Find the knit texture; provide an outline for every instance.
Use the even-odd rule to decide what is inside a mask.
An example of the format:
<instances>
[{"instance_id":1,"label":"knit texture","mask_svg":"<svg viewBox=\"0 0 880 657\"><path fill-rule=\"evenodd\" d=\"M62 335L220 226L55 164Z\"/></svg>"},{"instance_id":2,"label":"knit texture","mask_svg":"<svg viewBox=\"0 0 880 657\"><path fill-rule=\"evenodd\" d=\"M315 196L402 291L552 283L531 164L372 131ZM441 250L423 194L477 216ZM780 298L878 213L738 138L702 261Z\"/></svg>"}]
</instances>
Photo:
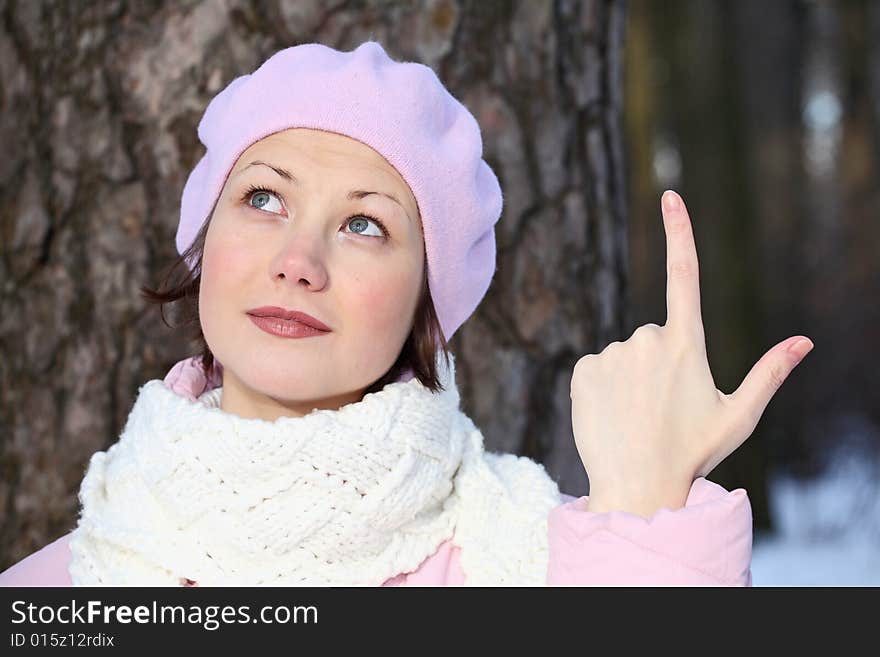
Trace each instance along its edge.
<instances>
[{"instance_id":1,"label":"knit texture","mask_svg":"<svg viewBox=\"0 0 880 657\"><path fill-rule=\"evenodd\" d=\"M375 586L396 575L413 571L447 539L459 546L467 585L545 585L549 556L547 517L561 501L560 490L541 465L527 458L484 451L482 434L461 410L453 356L447 366L438 351L438 371L445 390L433 394L416 379L391 384L337 410L315 410L303 417L270 421L238 417L219 408L223 387L206 392L194 401L173 392L159 379L142 385L118 443L92 456L80 489L81 515L70 541L70 572L73 585L117 585L178 586L187 578L201 585Z\"/></svg>"}]
</instances>

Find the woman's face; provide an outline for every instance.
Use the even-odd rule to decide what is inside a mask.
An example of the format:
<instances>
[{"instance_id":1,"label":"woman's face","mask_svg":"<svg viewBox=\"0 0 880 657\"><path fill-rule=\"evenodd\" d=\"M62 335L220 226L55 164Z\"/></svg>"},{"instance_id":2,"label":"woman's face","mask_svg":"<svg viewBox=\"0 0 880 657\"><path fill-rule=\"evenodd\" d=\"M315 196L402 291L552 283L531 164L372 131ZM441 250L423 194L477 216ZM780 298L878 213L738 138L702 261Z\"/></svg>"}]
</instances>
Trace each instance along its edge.
<instances>
[{"instance_id":1,"label":"woman's face","mask_svg":"<svg viewBox=\"0 0 880 657\"><path fill-rule=\"evenodd\" d=\"M222 409L243 417L273 420L281 416L303 416L315 409L333 409L361 400L365 389L388 371L395 361L411 329L425 274L423 237L416 201L404 179L380 154L359 141L335 133L299 128L275 133L252 145L241 155L228 176L208 228L203 255L199 307L202 330L212 352L223 365ZM313 337L287 338L269 334L254 323L248 311L267 305L306 312L333 330ZM358 190L374 193L368 195L350 194Z\"/></svg>"}]
</instances>

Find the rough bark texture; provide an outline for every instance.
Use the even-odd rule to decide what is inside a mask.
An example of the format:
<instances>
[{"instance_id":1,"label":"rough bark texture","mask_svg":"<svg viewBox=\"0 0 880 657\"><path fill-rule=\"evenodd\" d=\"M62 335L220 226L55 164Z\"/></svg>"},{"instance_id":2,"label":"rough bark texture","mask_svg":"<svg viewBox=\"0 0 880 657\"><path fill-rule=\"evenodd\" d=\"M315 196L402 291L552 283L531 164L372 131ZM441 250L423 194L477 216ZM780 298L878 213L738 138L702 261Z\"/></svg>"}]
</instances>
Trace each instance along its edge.
<instances>
[{"instance_id":1,"label":"rough bark texture","mask_svg":"<svg viewBox=\"0 0 880 657\"><path fill-rule=\"evenodd\" d=\"M91 455L117 440L140 384L164 376L173 363L193 353L185 337L168 329L138 294L140 284L158 285L158 273L176 256L173 239L183 184L202 152L195 126L210 99L234 77L252 70L279 48L315 41L348 51L369 37L379 40L394 58L431 65L453 94L469 106L484 130L485 156L498 174L505 192L505 213L498 227L498 274L478 313L456 334L451 346L458 356L465 408L484 431L489 449L511 451L541 459L566 493L586 494L586 478L571 436L569 386L572 367L581 354L600 351L610 341L625 338L626 247L620 88L624 9L623 0L538 2L426 1L416 3L216 0L177 2L0 2L0 134L5 152L0 169L0 570L76 526L78 487Z\"/></svg>"}]
</instances>

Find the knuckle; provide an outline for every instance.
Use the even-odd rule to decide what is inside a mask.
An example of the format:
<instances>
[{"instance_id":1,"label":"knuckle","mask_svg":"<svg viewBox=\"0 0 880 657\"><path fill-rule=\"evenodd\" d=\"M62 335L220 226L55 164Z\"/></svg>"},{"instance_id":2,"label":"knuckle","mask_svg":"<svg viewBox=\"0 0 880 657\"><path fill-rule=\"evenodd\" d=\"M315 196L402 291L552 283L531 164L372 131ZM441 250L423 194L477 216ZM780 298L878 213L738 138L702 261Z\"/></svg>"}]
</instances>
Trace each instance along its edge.
<instances>
[{"instance_id":1,"label":"knuckle","mask_svg":"<svg viewBox=\"0 0 880 657\"><path fill-rule=\"evenodd\" d=\"M787 376L787 372L785 368L779 364L775 364L770 368L769 373L770 384L773 390L777 390L781 387Z\"/></svg>"},{"instance_id":2,"label":"knuckle","mask_svg":"<svg viewBox=\"0 0 880 657\"><path fill-rule=\"evenodd\" d=\"M661 327L653 323L647 323L636 328L631 337L633 338L644 340L658 340L661 334Z\"/></svg>"},{"instance_id":3,"label":"knuckle","mask_svg":"<svg viewBox=\"0 0 880 657\"><path fill-rule=\"evenodd\" d=\"M692 351L695 346L705 347L705 336L701 325L685 322L676 324L674 328L670 329L670 341L675 349L682 351Z\"/></svg>"},{"instance_id":4,"label":"knuckle","mask_svg":"<svg viewBox=\"0 0 880 657\"><path fill-rule=\"evenodd\" d=\"M591 361L595 358L595 354L586 354L578 359L575 364L573 370L573 377L577 377L579 373L586 369L590 365Z\"/></svg>"},{"instance_id":5,"label":"knuckle","mask_svg":"<svg viewBox=\"0 0 880 657\"><path fill-rule=\"evenodd\" d=\"M619 351L623 344L621 341L613 341L608 344L605 347L598 356L601 358L603 356L607 357L615 354Z\"/></svg>"},{"instance_id":6,"label":"knuckle","mask_svg":"<svg viewBox=\"0 0 880 657\"><path fill-rule=\"evenodd\" d=\"M695 273L696 269L692 262L681 260L679 261L674 261L669 263L668 268L668 272L671 277L678 278L691 278Z\"/></svg>"},{"instance_id":7,"label":"knuckle","mask_svg":"<svg viewBox=\"0 0 880 657\"><path fill-rule=\"evenodd\" d=\"M689 228L689 221L685 220L678 218L680 219L672 219L668 221L668 229L670 234L677 235L687 232Z\"/></svg>"},{"instance_id":8,"label":"knuckle","mask_svg":"<svg viewBox=\"0 0 880 657\"><path fill-rule=\"evenodd\" d=\"M584 383L588 376L588 369L595 363L597 356L594 354L586 354L577 360L573 368L570 384L570 397L573 398L577 390L578 386Z\"/></svg>"},{"instance_id":9,"label":"knuckle","mask_svg":"<svg viewBox=\"0 0 880 657\"><path fill-rule=\"evenodd\" d=\"M693 353L694 349L694 343L690 335L685 332L680 331L672 335L669 345L669 351L676 359L681 360Z\"/></svg>"}]
</instances>

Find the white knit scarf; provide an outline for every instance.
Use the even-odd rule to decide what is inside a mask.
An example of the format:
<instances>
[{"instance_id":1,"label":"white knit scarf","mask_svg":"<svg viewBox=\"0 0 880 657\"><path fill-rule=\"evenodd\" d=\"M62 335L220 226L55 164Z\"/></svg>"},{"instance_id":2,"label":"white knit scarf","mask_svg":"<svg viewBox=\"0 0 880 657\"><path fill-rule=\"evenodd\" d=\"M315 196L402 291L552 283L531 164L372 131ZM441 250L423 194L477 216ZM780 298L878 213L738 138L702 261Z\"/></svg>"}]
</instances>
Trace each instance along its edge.
<instances>
[{"instance_id":1,"label":"white knit scarf","mask_svg":"<svg viewBox=\"0 0 880 657\"><path fill-rule=\"evenodd\" d=\"M218 408L223 388L214 388L194 402L170 390L160 379L142 385L119 440L106 451L93 454L79 492L82 512L70 543L72 555L69 570L74 585L179 586L185 577L203 586L271 585L286 586L375 586L396 575L413 571L448 538L460 548L466 586L544 585L548 563L547 513L561 502L557 484L538 463L527 458L483 451L483 435L460 408L453 356L448 367L438 351L437 367L444 390L434 394L416 379L391 384L337 410L314 410L304 417L283 417L273 421L240 417Z\"/></svg>"}]
</instances>

